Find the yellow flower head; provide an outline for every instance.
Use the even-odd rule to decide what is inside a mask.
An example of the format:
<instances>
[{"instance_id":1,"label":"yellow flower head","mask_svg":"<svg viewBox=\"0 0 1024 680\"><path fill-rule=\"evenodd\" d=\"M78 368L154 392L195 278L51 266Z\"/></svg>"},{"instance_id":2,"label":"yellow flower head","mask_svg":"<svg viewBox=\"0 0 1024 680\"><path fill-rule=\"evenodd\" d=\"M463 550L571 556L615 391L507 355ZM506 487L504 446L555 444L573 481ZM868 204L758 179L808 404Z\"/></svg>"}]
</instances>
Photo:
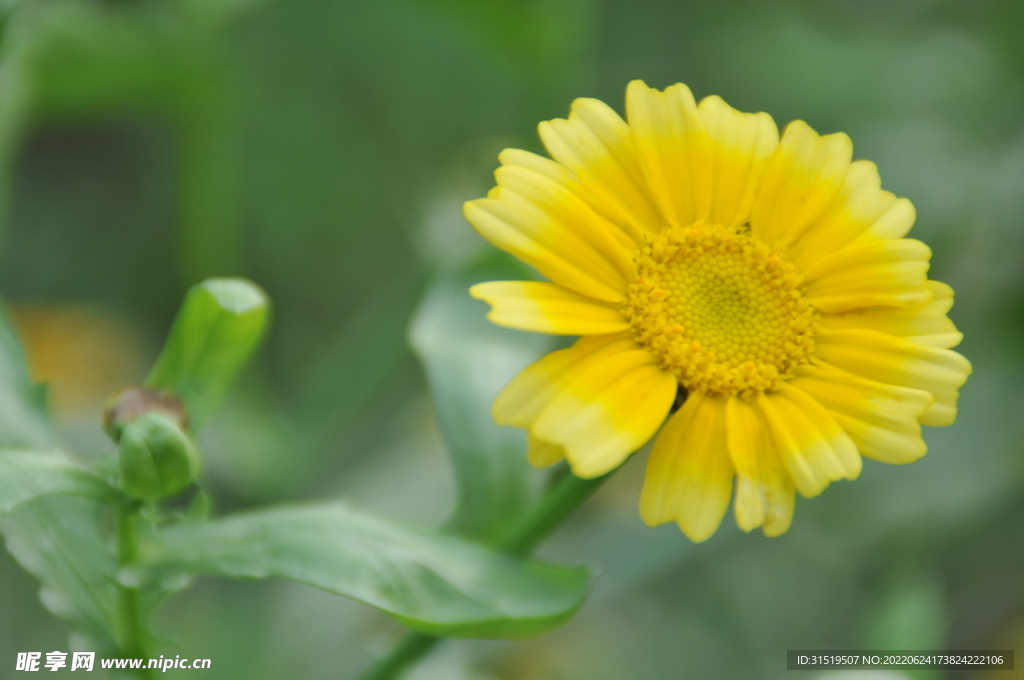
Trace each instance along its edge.
<instances>
[{"instance_id":1,"label":"yellow flower head","mask_svg":"<svg viewBox=\"0 0 1024 680\"><path fill-rule=\"evenodd\" d=\"M735 488L735 520L745 532L759 526L771 537L788 530L797 491L806 497L818 495L832 480L857 478L863 456L893 464L913 462L926 452L919 425L946 426L955 420L958 390L972 370L968 361L952 350L962 338L946 315L952 304L952 289L927 277L930 248L905 236L916 218L911 202L882 190L875 164L852 160L852 141L844 134L820 136L800 120L788 124L781 138L770 115L740 113L713 95L697 104L683 83L659 92L636 80L626 90L627 123L600 100L578 99L568 119L541 123L539 133L553 161L515 148L501 152L496 186L485 198L466 203L465 216L486 239L541 271L551 282L489 282L472 287L471 294L490 303L493 323L525 330L582 337L570 348L551 353L519 374L493 404L496 421L528 429L530 461L542 467L566 458L577 476L594 477L614 469L665 425L652 449L640 502L641 516L651 526L674 520L693 541L705 540L717 530ZM677 396L686 400L670 417Z\"/></svg>"}]
</instances>

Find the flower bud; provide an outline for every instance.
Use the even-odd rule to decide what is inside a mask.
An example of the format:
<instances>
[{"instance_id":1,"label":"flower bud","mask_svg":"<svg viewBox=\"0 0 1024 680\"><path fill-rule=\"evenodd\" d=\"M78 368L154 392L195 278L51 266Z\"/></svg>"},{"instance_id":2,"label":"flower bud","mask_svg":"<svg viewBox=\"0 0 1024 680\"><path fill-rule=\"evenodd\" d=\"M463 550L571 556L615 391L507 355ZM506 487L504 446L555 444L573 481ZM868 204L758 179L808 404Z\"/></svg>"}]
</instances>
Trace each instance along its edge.
<instances>
[{"instance_id":1,"label":"flower bud","mask_svg":"<svg viewBox=\"0 0 1024 680\"><path fill-rule=\"evenodd\" d=\"M157 412L150 412L140 416L122 428L119 441L119 462L121 477L120 486L127 495L140 499L153 500L170 496L182 490L198 476L200 462L196 449L189 436L172 420L164 414Z\"/></svg>"},{"instance_id":2,"label":"flower bud","mask_svg":"<svg viewBox=\"0 0 1024 680\"><path fill-rule=\"evenodd\" d=\"M114 394L108 399L103 411L103 428L114 441L118 442L125 427L146 413L156 412L166 416L183 430L188 426L188 415L180 400L171 393L133 385Z\"/></svg>"}]
</instances>

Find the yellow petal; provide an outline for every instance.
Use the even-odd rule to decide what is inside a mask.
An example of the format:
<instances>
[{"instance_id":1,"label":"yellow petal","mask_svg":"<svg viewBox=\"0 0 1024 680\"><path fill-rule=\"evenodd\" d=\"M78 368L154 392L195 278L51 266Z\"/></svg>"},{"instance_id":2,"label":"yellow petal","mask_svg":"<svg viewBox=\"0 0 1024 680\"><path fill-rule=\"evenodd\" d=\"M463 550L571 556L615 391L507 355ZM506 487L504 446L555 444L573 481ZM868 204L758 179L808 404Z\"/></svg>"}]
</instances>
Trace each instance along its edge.
<instances>
[{"instance_id":1,"label":"yellow petal","mask_svg":"<svg viewBox=\"0 0 1024 680\"><path fill-rule=\"evenodd\" d=\"M625 279L630 280L634 274L631 248L627 248L615 238L616 228L591 209L589 205L568 187L550 176L532 168L513 164L504 164L494 173L499 186L525 198L546 212L567 230L574 233L586 242L602 256L602 260L593 264L601 267L607 262L614 266Z\"/></svg>"},{"instance_id":2,"label":"yellow petal","mask_svg":"<svg viewBox=\"0 0 1024 680\"><path fill-rule=\"evenodd\" d=\"M928 284L927 273L931 251L923 242L911 239L871 240L852 245L818 259L805 273L804 293L813 306L824 312L836 313L864 307L881 305L892 306L921 305L932 300L932 289Z\"/></svg>"},{"instance_id":3,"label":"yellow petal","mask_svg":"<svg viewBox=\"0 0 1024 680\"><path fill-rule=\"evenodd\" d=\"M861 471L861 460L854 443L823 407L804 391L785 384L780 391L759 396L756 402L768 424L784 465L792 477L799 492L806 497L816 496L831 482L842 478L855 479Z\"/></svg>"},{"instance_id":4,"label":"yellow petal","mask_svg":"<svg viewBox=\"0 0 1024 680\"><path fill-rule=\"evenodd\" d=\"M685 226L708 216L711 199L711 166L710 141L704 129L691 92L684 84L675 84L663 92L650 88L640 80L628 84L626 98L627 117L637 153L652 195L666 221L672 226Z\"/></svg>"},{"instance_id":5,"label":"yellow petal","mask_svg":"<svg viewBox=\"0 0 1024 680\"><path fill-rule=\"evenodd\" d=\"M888 211L879 217L872 226L858 238L863 239L877 238L888 239L902 238L910 231L916 219L916 210L910 201L905 198L899 198Z\"/></svg>"},{"instance_id":6,"label":"yellow petal","mask_svg":"<svg viewBox=\"0 0 1024 680\"><path fill-rule=\"evenodd\" d=\"M852 154L852 144L847 136L843 133L820 136L802 121L795 121L786 126L779 144L770 160L752 211L751 229L754 236L771 245L778 242L788 245L794 243L807 227L819 218L843 185L849 168Z\"/></svg>"},{"instance_id":7,"label":"yellow petal","mask_svg":"<svg viewBox=\"0 0 1024 680\"><path fill-rule=\"evenodd\" d=\"M692 392L681 409L670 419L656 441L649 459L640 502L641 517L650 527L675 520L683 532L696 543L705 540L716 531L727 509L732 490L733 467L726 443L725 399Z\"/></svg>"},{"instance_id":8,"label":"yellow petal","mask_svg":"<svg viewBox=\"0 0 1024 680\"><path fill-rule=\"evenodd\" d=\"M907 340L876 331L863 329L831 330L820 328L816 335L816 354L826 362L858 376L886 384L913 388L931 393L935 401L920 418L920 424L938 426L951 424L955 421L958 391L972 371L971 364L963 356L952 350L922 346Z\"/></svg>"},{"instance_id":9,"label":"yellow petal","mask_svg":"<svg viewBox=\"0 0 1024 680\"><path fill-rule=\"evenodd\" d=\"M734 508L737 524L744 531L748 532L764 523L766 498L761 482L762 458L766 454L765 443L771 440L765 437L761 420L756 410L747 402L734 397L729 399L726 406L726 425L728 450L736 471L737 478Z\"/></svg>"},{"instance_id":10,"label":"yellow petal","mask_svg":"<svg viewBox=\"0 0 1024 680\"><path fill-rule=\"evenodd\" d=\"M749 219L750 211L768 161L778 144L779 136L777 128L771 116L765 113L742 113L732 108L719 97L711 96L702 100L698 106L699 115L711 141L712 167L712 194L708 219L713 223L729 226L741 225Z\"/></svg>"},{"instance_id":11,"label":"yellow petal","mask_svg":"<svg viewBox=\"0 0 1024 680\"><path fill-rule=\"evenodd\" d=\"M789 529L795 505L795 489L792 479L783 466L776 446L762 414L755 405L738 398L731 398L726 405L727 439L730 456L736 469L737 481L734 508L737 523L742 530L749 531L761 525L765 535L776 536Z\"/></svg>"},{"instance_id":12,"label":"yellow petal","mask_svg":"<svg viewBox=\"0 0 1024 680\"><path fill-rule=\"evenodd\" d=\"M831 329L865 328L904 338L917 344L947 349L957 346L963 338L947 315L953 303L953 291L948 285L935 281L927 281L933 295L932 301L925 304L905 307L869 307L836 314L823 314L819 322L823 327Z\"/></svg>"},{"instance_id":13,"label":"yellow petal","mask_svg":"<svg viewBox=\"0 0 1024 680\"><path fill-rule=\"evenodd\" d=\"M638 237L633 228L616 224L600 207L600 201L594 193L592 184L585 184L564 166L552 160L524 150L508 148L499 153L499 161L505 166L520 166L548 178L569 190L604 218L611 234L621 246L632 253L642 242L642 237Z\"/></svg>"},{"instance_id":14,"label":"yellow petal","mask_svg":"<svg viewBox=\"0 0 1024 680\"><path fill-rule=\"evenodd\" d=\"M536 418L565 385L581 372L587 370L590 365L620 353L634 351L639 347L626 333L607 336L589 336L581 338L571 347L549 353L519 373L497 396L492 408L493 417L498 424L530 428Z\"/></svg>"},{"instance_id":15,"label":"yellow petal","mask_svg":"<svg viewBox=\"0 0 1024 680\"><path fill-rule=\"evenodd\" d=\"M649 440L664 420L675 397L677 386L675 377L661 370L655 359L625 334L583 337L570 348L551 353L527 368L509 383L494 401L493 414L497 422L527 428L533 437L562 448L576 476L593 477L609 471Z\"/></svg>"},{"instance_id":16,"label":"yellow petal","mask_svg":"<svg viewBox=\"0 0 1024 680\"><path fill-rule=\"evenodd\" d=\"M789 474L784 471L776 478L770 478L764 487L766 501L765 516L762 531L767 537L778 537L787 531L791 525L795 509L795 498L796 492L794 484Z\"/></svg>"},{"instance_id":17,"label":"yellow petal","mask_svg":"<svg viewBox=\"0 0 1024 680\"><path fill-rule=\"evenodd\" d=\"M766 500L763 489L757 479L737 473L736 480L736 491L734 505L734 512L737 524L742 531L748 532L762 525L764 521Z\"/></svg>"},{"instance_id":18,"label":"yellow petal","mask_svg":"<svg viewBox=\"0 0 1024 680\"><path fill-rule=\"evenodd\" d=\"M820 257L845 247L872 227L895 206L898 200L893 194L881 189L881 182L876 165L870 161L859 160L851 163L843 184L833 200L825 209L819 218L810 225L791 246L788 252L789 259L804 270Z\"/></svg>"},{"instance_id":19,"label":"yellow petal","mask_svg":"<svg viewBox=\"0 0 1024 680\"><path fill-rule=\"evenodd\" d=\"M611 302L623 301L628 282L636 275L631 254L613 234L611 226L568 188L549 177L524 166L506 164L495 173L498 184L485 198L467 202L464 207L465 218L490 242L533 266L553 281L590 297Z\"/></svg>"},{"instance_id":20,"label":"yellow petal","mask_svg":"<svg viewBox=\"0 0 1024 680\"><path fill-rule=\"evenodd\" d=\"M589 190L588 200L594 209L631 236L637 245L642 243L644 235L655 235L665 223L650 195L637 155L628 125L607 105L595 99L576 99L568 119L559 119L543 122L538 126L540 137L552 158L571 172Z\"/></svg>"},{"instance_id":21,"label":"yellow petal","mask_svg":"<svg viewBox=\"0 0 1024 680\"><path fill-rule=\"evenodd\" d=\"M534 467L547 467L555 464L561 461L565 457L563 449L556 445L529 435L528 440L527 459Z\"/></svg>"},{"instance_id":22,"label":"yellow petal","mask_svg":"<svg viewBox=\"0 0 1024 680\"><path fill-rule=\"evenodd\" d=\"M561 388L537 417L530 430L537 437L562 447L574 474L583 478L593 478L604 474L617 467L632 453L642 447L654 434L664 421L676 395L677 383L673 375L662 370L658 361L648 351L638 348L591 361L571 375L566 375Z\"/></svg>"},{"instance_id":23,"label":"yellow petal","mask_svg":"<svg viewBox=\"0 0 1024 680\"><path fill-rule=\"evenodd\" d=\"M728 398L726 406L727 438L729 453L737 473L750 478L759 479L761 474L763 448L765 437L763 421L755 407L750 403L736 397Z\"/></svg>"},{"instance_id":24,"label":"yellow petal","mask_svg":"<svg viewBox=\"0 0 1024 680\"><path fill-rule=\"evenodd\" d=\"M811 395L825 407L856 444L862 455L883 462L895 464L909 463L925 455L927 448L921 436L919 419L935 400L927 391L884 384L859 377L824 363L802 365L791 384Z\"/></svg>"},{"instance_id":25,"label":"yellow petal","mask_svg":"<svg viewBox=\"0 0 1024 680\"><path fill-rule=\"evenodd\" d=\"M474 297L488 302L492 308L487 318L498 325L535 332L568 335L600 335L620 332L629 329L629 324L617 308L586 297L553 283L525 281L483 282L470 288L470 294Z\"/></svg>"}]
</instances>

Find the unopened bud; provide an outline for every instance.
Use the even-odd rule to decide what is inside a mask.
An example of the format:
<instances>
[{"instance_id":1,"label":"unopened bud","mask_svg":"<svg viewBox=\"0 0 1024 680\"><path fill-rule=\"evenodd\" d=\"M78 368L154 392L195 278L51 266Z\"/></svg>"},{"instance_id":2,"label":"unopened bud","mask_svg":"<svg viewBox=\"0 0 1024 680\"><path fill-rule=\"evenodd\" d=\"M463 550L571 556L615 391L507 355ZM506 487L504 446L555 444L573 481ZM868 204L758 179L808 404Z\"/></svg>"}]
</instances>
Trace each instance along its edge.
<instances>
[{"instance_id":1,"label":"unopened bud","mask_svg":"<svg viewBox=\"0 0 1024 680\"><path fill-rule=\"evenodd\" d=\"M159 413L176 423L182 431L188 427L188 416L182 402L171 393L140 386L126 388L114 394L108 399L103 412L103 429L117 443L125 427L147 413Z\"/></svg>"},{"instance_id":2,"label":"unopened bud","mask_svg":"<svg viewBox=\"0 0 1024 680\"><path fill-rule=\"evenodd\" d=\"M198 475L200 463L196 449L190 438L173 420L159 412L149 412L137 418L123 427L119 439L119 461L122 491L135 498L153 500L174 495L190 484Z\"/></svg>"}]
</instances>

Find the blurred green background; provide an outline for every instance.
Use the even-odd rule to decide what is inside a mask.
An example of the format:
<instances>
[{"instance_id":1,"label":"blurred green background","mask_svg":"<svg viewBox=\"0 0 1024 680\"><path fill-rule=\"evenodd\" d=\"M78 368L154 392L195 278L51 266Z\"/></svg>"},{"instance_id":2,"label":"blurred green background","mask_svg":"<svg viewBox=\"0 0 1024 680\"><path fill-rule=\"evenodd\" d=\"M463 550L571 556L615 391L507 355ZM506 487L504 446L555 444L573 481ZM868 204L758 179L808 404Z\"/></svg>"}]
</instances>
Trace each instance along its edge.
<instances>
[{"instance_id":1,"label":"blurred green background","mask_svg":"<svg viewBox=\"0 0 1024 680\"><path fill-rule=\"evenodd\" d=\"M281 500L338 497L396 519L440 525L454 507L455 485L420 369L406 341L408 322L432 277L464 266L488 248L461 218L461 202L487 192L499 149L514 146L539 151L535 123L566 114L573 97L599 97L621 111L625 84L636 77L660 88L682 80L700 97L716 93L741 110L770 112L780 124L799 117L820 132L846 131L858 156L877 162L886 188L915 202L919 217L912 234L934 247L932 277L952 284L958 296L951 316L967 337L960 350L975 364L955 427L928 430L929 456L905 468L867 462L860 481L836 483L818 499L799 501L793 528L780 539L741 534L730 515L712 540L693 546L675 527L645 528L636 510L645 456L638 456L540 552L553 560L594 566L601 575L583 611L563 629L530 642L450 642L407 677L417 680L569 680L784 677L787 648L1024 648L1024 44L1024 3L1014 0L785 0L780 2L631 0L5 0L0 9L0 292L14 309L36 376L50 382L54 411L70 446L94 455L107 449L98 415L108 393L145 375L187 286L209 275L246 275L263 285L275 302L275 326L259 360L203 435L205 478L218 513ZM213 659L205 678L353 678L400 635L395 623L365 606L294 583L204 580L170 599L158 622L174 653ZM41 608L35 581L0 554L0 677L10 677L18 650L68 650L68 626ZM916 673L915 678L1024 678L1022 670L969 675ZM537 351L537 339L514 340Z\"/></svg>"}]
</instances>

